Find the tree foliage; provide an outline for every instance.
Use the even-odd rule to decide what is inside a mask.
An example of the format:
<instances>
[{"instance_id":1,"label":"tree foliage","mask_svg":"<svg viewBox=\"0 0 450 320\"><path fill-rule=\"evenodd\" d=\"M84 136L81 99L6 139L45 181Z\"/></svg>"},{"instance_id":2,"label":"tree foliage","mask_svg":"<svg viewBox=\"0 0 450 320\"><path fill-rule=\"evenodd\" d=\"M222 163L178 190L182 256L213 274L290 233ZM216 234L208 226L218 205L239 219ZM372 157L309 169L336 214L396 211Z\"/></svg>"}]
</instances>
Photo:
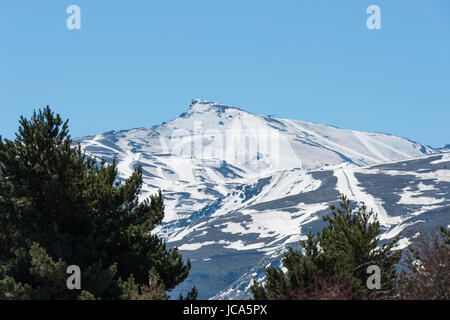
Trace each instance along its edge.
<instances>
[{"instance_id":1,"label":"tree foliage","mask_svg":"<svg viewBox=\"0 0 450 320\"><path fill-rule=\"evenodd\" d=\"M169 291L186 278L190 269L190 261L184 262L176 249L167 249L164 241L150 232L161 222L164 216L164 206L161 192L143 201L138 201L143 181L142 170L139 166L128 179L121 181L118 177L116 160L108 165L104 160L98 161L82 152L80 146L74 148L68 130L68 122L63 120L47 107L32 115L31 120L21 117L19 130L14 141L0 138L0 298L68 299L108 299L131 298L131 292L149 283L149 273L157 276L164 291ZM82 290L67 290L65 283L67 265L77 265L81 268L83 277Z\"/></svg>"},{"instance_id":2,"label":"tree foliage","mask_svg":"<svg viewBox=\"0 0 450 320\"><path fill-rule=\"evenodd\" d=\"M323 218L327 225L317 234L308 234L307 239L300 242L302 249L302 253L291 248L283 255L282 264L288 270L284 273L281 268L270 267L265 269L265 284L255 281L251 289L255 299L335 299L368 298L380 297L383 292L390 291L395 285L397 274L395 269L402 253L393 251L398 242L398 237L380 246L380 225L372 210L368 212L364 203L355 209L351 207L350 201L342 194L338 207L330 206L331 214ZM367 289L366 283L368 276L365 269L370 265L377 265L381 270L381 282L383 286L381 291Z\"/></svg>"},{"instance_id":3,"label":"tree foliage","mask_svg":"<svg viewBox=\"0 0 450 320\"><path fill-rule=\"evenodd\" d=\"M420 234L408 248L407 256L405 261L406 269L402 271L399 283L399 294L402 299L427 300L450 300L450 250L449 231L442 226L440 235L433 234L429 235Z\"/></svg>"}]
</instances>

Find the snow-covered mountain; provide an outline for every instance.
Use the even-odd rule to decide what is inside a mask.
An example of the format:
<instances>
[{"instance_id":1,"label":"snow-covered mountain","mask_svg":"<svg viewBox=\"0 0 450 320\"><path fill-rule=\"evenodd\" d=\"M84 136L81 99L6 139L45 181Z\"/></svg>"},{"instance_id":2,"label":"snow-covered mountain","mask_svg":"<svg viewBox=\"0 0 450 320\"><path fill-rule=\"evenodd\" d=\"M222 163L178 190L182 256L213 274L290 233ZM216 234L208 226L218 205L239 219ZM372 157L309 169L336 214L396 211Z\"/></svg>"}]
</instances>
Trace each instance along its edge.
<instances>
[{"instance_id":1,"label":"snow-covered mountain","mask_svg":"<svg viewBox=\"0 0 450 320\"><path fill-rule=\"evenodd\" d=\"M440 148L437 148L438 151L443 152L450 152L450 144L446 144L446 145Z\"/></svg>"},{"instance_id":2,"label":"snow-covered mountain","mask_svg":"<svg viewBox=\"0 0 450 320\"><path fill-rule=\"evenodd\" d=\"M328 213L328 205L337 200L339 193L344 193L353 200L363 201L376 212L385 231L383 238L392 238L401 231L416 226L423 228L449 224L450 159L448 154L406 139L386 134L339 129L328 125L256 115L236 108L202 100L193 100L188 111L177 118L157 126L106 133L76 139L85 151L108 161L117 158L120 177L126 178L138 164L144 169L143 197L162 189L166 207L165 223L155 231L165 237L170 246L177 246L185 258L190 257L193 265L190 277L176 290L181 290L195 285L199 288L200 298L248 298L248 286L252 278L261 276L265 265L279 263L281 255L286 246L294 246L309 230L317 230L322 227L321 215Z\"/></svg>"}]
</instances>

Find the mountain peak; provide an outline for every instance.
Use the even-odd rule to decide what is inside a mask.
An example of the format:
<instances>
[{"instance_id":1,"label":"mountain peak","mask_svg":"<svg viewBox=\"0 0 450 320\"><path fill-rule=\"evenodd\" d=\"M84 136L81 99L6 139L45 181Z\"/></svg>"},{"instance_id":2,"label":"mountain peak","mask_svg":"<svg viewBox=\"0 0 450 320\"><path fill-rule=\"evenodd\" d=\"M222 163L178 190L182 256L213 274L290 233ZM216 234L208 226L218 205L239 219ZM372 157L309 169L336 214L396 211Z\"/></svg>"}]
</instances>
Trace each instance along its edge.
<instances>
[{"instance_id":1,"label":"mountain peak","mask_svg":"<svg viewBox=\"0 0 450 320\"><path fill-rule=\"evenodd\" d=\"M203 113L209 111L221 112L221 113L228 109L240 110L243 111L241 109L226 105L221 104L214 102L202 99L192 99L188 113Z\"/></svg>"},{"instance_id":2,"label":"mountain peak","mask_svg":"<svg viewBox=\"0 0 450 320\"><path fill-rule=\"evenodd\" d=\"M215 102L204 99L192 99L191 102L191 107L192 105L203 104L216 104Z\"/></svg>"},{"instance_id":3,"label":"mountain peak","mask_svg":"<svg viewBox=\"0 0 450 320\"><path fill-rule=\"evenodd\" d=\"M199 111L207 109L217 104L214 102L202 99L192 99L191 103L190 104L190 110L197 110Z\"/></svg>"}]
</instances>

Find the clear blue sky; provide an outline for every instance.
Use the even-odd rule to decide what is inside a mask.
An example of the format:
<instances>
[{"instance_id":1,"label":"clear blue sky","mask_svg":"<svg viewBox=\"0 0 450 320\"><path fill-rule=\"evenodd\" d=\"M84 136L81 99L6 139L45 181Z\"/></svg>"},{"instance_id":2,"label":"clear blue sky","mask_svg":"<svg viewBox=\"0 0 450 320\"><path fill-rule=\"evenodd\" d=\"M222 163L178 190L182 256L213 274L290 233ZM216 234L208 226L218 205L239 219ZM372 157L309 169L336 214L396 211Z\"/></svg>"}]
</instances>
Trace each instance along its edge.
<instances>
[{"instance_id":1,"label":"clear blue sky","mask_svg":"<svg viewBox=\"0 0 450 320\"><path fill-rule=\"evenodd\" d=\"M344 128L392 133L435 147L450 143L450 0L372 0L308 0L188 0L104 1L98 0L44 1L0 0L0 136L13 138L20 115L30 116L33 109L49 105L69 120L72 136L80 136L107 131L151 126L171 119L186 111L191 98L201 98L239 107L254 113L325 123ZM76 3L81 9L81 30L67 30L66 25L66 7ZM366 9L371 3L381 7L381 30L368 30L366 26Z\"/></svg>"}]
</instances>

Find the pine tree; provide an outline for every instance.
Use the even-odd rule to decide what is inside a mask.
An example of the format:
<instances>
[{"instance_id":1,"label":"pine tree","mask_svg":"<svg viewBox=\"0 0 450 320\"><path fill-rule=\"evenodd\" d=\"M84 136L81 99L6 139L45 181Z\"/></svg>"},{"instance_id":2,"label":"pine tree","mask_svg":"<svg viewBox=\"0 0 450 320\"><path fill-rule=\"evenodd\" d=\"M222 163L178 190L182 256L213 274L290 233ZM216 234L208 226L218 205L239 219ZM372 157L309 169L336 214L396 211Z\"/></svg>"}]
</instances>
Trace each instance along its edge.
<instances>
[{"instance_id":1,"label":"pine tree","mask_svg":"<svg viewBox=\"0 0 450 320\"><path fill-rule=\"evenodd\" d=\"M266 275L264 285L256 281L251 288L255 299L320 299L371 298L380 296L380 291L369 291L366 286L367 277L366 268L370 265L377 265L381 270L382 293L390 292L393 288L397 277L396 266L399 261L401 253L393 251L399 239L398 237L383 245L379 245L380 226L372 210L368 212L364 203L355 210L351 208L350 201L342 194L338 207L330 206L331 214L323 218L328 224L316 235L309 233L306 240L300 242L303 252L298 252L291 248L283 255L282 263L287 270L286 274L279 268L270 267L265 269Z\"/></svg>"},{"instance_id":2,"label":"pine tree","mask_svg":"<svg viewBox=\"0 0 450 320\"><path fill-rule=\"evenodd\" d=\"M190 269L190 261L184 262L176 249L167 249L164 241L151 233L155 226L161 223L164 216L164 206L161 192L139 203L138 198L143 182L142 170L139 166L124 183L118 180L116 160L109 165L103 160L99 162L81 151L80 146L74 148L68 130L68 122L63 120L47 107L32 115L30 121L21 116L19 129L14 141L0 138L0 298L89 299L109 299L130 298L130 292L149 283L149 273L158 275L165 291L169 291L186 278ZM64 285L68 275L63 270L66 265L77 265L82 269L83 285L82 290L68 290Z\"/></svg>"},{"instance_id":3,"label":"pine tree","mask_svg":"<svg viewBox=\"0 0 450 320\"><path fill-rule=\"evenodd\" d=\"M181 293L179 296L179 300L196 300L198 295L198 291L196 287L195 286L191 289L192 290L185 295L187 296L183 296Z\"/></svg>"}]
</instances>

